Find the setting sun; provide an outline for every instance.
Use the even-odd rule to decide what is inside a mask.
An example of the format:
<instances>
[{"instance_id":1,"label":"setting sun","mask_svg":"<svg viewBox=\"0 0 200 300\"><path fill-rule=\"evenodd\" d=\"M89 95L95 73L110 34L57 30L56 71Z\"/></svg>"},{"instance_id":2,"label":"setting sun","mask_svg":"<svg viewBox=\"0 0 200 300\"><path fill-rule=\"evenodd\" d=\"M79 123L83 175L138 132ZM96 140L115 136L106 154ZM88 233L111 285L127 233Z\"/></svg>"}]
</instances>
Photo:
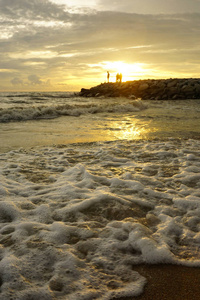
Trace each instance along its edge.
<instances>
[{"instance_id":1,"label":"setting sun","mask_svg":"<svg viewBox=\"0 0 200 300\"><path fill-rule=\"evenodd\" d=\"M115 81L116 75L118 73L122 73L123 78L121 79L124 81L133 80L138 78L141 77L146 74L147 70L145 69L145 65L141 63L137 63L129 64L122 61L116 61L112 62L104 62L102 63L102 67L104 70L108 70L111 74L111 81Z\"/></svg>"}]
</instances>

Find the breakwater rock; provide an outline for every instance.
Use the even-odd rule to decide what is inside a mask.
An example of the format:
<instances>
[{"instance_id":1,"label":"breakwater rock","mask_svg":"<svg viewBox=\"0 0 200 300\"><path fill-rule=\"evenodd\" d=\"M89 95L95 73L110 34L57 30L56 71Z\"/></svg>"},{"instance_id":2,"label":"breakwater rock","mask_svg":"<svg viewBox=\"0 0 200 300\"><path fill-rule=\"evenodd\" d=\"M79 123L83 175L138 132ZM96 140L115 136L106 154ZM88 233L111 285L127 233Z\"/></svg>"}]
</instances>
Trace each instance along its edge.
<instances>
[{"instance_id":1,"label":"breakwater rock","mask_svg":"<svg viewBox=\"0 0 200 300\"><path fill-rule=\"evenodd\" d=\"M82 88L79 95L85 97L122 97L147 99L155 100L182 99L200 99L200 79L194 78L196 79L156 79L138 80L130 81L119 83L104 83L94 87L87 89Z\"/></svg>"}]
</instances>

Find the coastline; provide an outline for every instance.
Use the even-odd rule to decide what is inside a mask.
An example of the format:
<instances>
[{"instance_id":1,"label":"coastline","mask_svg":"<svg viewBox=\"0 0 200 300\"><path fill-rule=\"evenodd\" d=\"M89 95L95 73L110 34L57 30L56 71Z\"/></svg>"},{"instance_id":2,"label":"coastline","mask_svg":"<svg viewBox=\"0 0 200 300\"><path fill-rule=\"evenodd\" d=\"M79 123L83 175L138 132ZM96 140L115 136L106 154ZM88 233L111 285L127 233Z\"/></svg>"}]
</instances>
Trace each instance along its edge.
<instances>
[{"instance_id":1,"label":"coastline","mask_svg":"<svg viewBox=\"0 0 200 300\"><path fill-rule=\"evenodd\" d=\"M196 78L192 78L188 79L155 79L137 80L124 82L108 83L103 83L89 89L82 88L78 96L85 97L100 97L98 98L107 97L126 97L132 99L140 98L143 100L172 100L195 99L200 99L200 79Z\"/></svg>"},{"instance_id":2,"label":"coastline","mask_svg":"<svg viewBox=\"0 0 200 300\"><path fill-rule=\"evenodd\" d=\"M113 291L115 295L115 300L182 300L198 299L199 295L200 269L184 267L179 265L151 264L151 255L154 256L160 244L156 243L153 250L148 244L140 244L140 236L154 244L154 234L158 236L158 241L169 240L169 250L189 261L199 258L197 234L198 230L198 218L195 204L191 203L197 193L198 185L199 141L191 139L194 133L198 134L199 114L199 100L179 101L153 101L149 109L130 112L131 105L138 102L123 98L87 99L76 98L74 104L76 110L78 101L86 107L94 102L96 106L92 107L93 112L99 106L104 108L103 113L95 114L87 112L79 117L71 116L54 119L2 124L5 130L0 134L9 136L13 141L14 134L21 146L35 138L37 143L42 142L44 146L19 148L16 152L13 147L1 156L1 213L1 233L1 281L0 294L3 299L34 297L36 299L66 298L87 297L93 299L100 289L106 294ZM133 138L133 132L145 127L152 131L152 140L143 138L136 142ZM67 136L83 138L83 131L86 139L84 144L65 145ZM103 135L103 142L88 144L91 131L97 136ZM146 286L139 282L134 285L135 276L132 272L136 271L146 278ZM145 289L141 295L130 297L132 290L138 285ZM122 137L123 132L131 134L126 141L117 139L117 134ZM120 288L131 282L131 287L124 293L120 293ZM47 145L48 131L55 145ZM156 263L164 261L168 253L163 253ZM55 144L57 136L63 137L63 142ZM119 104L116 112L112 112L113 107ZM138 265L142 261L146 261L150 264ZM162 138L166 129L167 139ZM161 134L157 131L153 132L153 128L161 130ZM130 295L120 299L119 295ZM145 107L152 100L144 102ZM158 233L162 226L163 234ZM108 133L108 142L104 142ZM164 221L171 217L171 222ZM47 104L51 108L51 100ZM187 233L183 237L180 232ZM111 112L105 109L111 107ZM117 284L119 278L119 291Z\"/></svg>"},{"instance_id":3,"label":"coastline","mask_svg":"<svg viewBox=\"0 0 200 300\"><path fill-rule=\"evenodd\" d=\"M143 264L141 265L133 266L133 269L146 278L147 282L142 293L137 296L116 298L118 300L172 300L180 300L199 299L200 268L196 267L188 267L179 265L163 264L149 265ZM89 89L81 89L80 96L85 97L110 98L108 97L125 97L131 99L141 98L143 100L177 100L200 99L200 79L195 79L191 78L189 79L161 79L159 80L153 79L129 81L120 83L104 83Z\"/></svg>"}]
</instances>

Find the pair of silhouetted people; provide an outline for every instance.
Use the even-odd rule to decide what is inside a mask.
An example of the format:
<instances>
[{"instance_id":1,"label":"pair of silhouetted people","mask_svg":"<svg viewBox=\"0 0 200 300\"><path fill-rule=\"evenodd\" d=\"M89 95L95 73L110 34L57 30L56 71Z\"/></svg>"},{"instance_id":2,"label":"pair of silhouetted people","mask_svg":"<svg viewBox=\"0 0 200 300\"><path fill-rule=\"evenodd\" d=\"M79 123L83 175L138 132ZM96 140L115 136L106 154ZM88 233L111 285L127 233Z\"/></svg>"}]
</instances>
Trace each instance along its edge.
<instances>
[{"instance_id":1,"label":"pair of silhouetted people","mask_svg":"<svg viewBox=\"0 0 200 300\"><path fill-rule=\"evenodd\" d=\"M118 74L120 73L117 73L116 78L116 82L120 82L121 84L122 80L122 73Z\"/></svg>"}]
</instances>

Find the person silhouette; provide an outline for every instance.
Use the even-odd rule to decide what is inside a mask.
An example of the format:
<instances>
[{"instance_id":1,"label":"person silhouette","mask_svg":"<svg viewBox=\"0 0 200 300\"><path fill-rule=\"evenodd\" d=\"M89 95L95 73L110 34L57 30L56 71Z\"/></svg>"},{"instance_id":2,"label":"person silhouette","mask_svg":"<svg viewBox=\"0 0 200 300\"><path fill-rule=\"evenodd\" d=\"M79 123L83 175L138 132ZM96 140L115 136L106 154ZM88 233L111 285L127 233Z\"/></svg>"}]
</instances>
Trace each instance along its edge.
<instances>
[{"instance_id":1,"label":"person silhouette","mask_svg":"<svg viewBox=\"0 0 200 300\"><path fill-rule=\"evenodd\" d=\"M116 77L116 82L118 82L119 78L119 74L117 72Z\"/></svg>"},{"instance_id":2,"label":"person silhouette","mask_svg":"<svg viewBox=\"0 0 200 300\"><path fill-rule=\"evenodd\" d=\"M107 82L109 83L110 74L108 70L107 73Z\"/></svg>"}]
</instances>

